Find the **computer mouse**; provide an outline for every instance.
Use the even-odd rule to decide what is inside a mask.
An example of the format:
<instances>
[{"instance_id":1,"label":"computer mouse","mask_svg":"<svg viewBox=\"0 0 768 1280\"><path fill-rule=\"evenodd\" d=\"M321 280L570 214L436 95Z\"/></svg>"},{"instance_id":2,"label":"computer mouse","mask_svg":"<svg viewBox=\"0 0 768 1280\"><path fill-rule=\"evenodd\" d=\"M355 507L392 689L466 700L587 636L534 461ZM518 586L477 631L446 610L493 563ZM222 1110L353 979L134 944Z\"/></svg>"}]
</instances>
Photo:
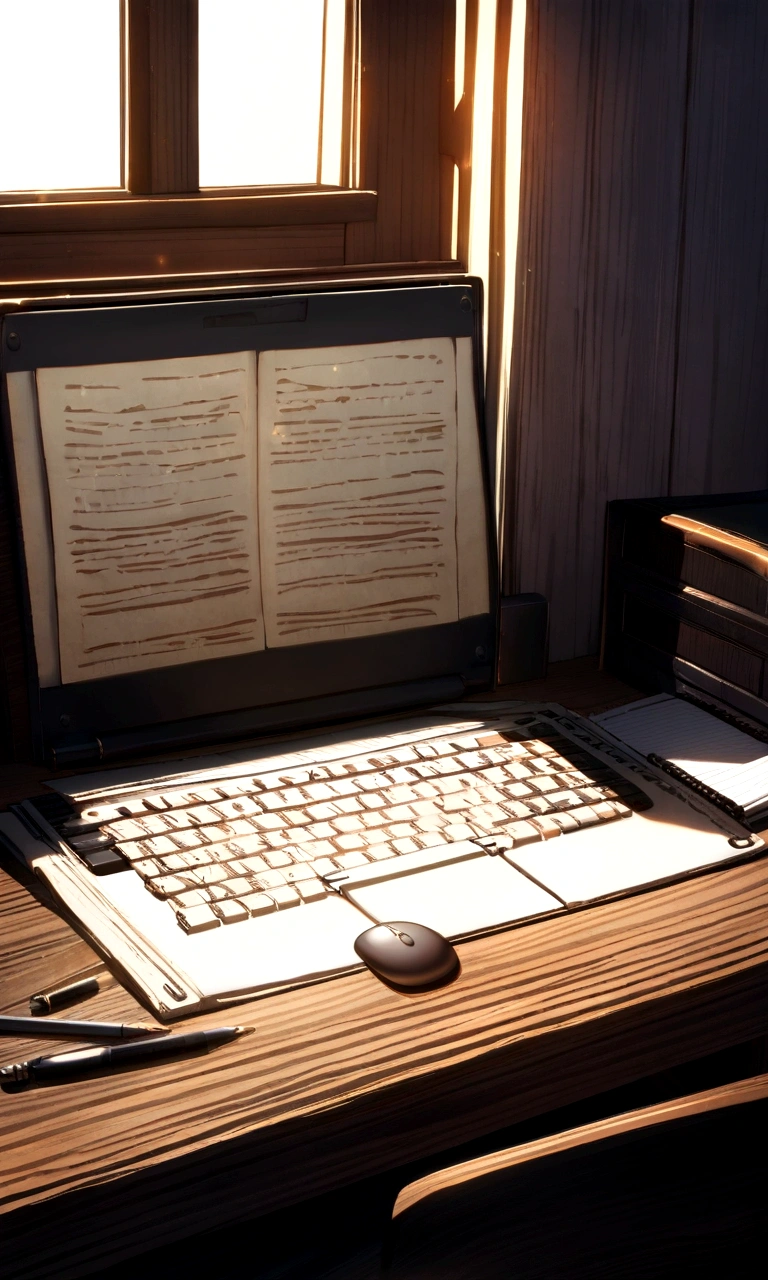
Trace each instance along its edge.
<instances>
[{"instance_id":1,"label":"computer mouse","mask_svg":"<svg viewBox=\"0 0 768 1280\"><path fill-rule=\"evenodd\" d=\"M373 973L396 986L412 989L427 988L447 978L455 972L459 964L458 955L449 941L437 932L426 926L410 922L395 921L378 924L359 935L354 944L356 952Z\"/></svg>"}]
</instances>

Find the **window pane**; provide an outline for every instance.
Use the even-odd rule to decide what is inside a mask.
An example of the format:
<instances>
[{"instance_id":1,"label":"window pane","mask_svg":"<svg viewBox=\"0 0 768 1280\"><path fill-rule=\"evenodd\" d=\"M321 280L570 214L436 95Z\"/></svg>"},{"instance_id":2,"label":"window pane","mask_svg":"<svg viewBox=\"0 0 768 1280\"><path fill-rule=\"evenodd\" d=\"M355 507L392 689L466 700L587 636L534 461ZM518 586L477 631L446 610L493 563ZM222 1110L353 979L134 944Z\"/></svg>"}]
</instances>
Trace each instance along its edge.
<instances>
[{"instance_id":1,"label":"window pane","mask_svg":"<svg viewBox=\"0 0 768 1280\"><path fill-rule=\"evenodd\" d=\"M325 94L328 118L324 130L323 161L319 157L322 96L325 0L199 0L199 41L200 185L204 187L260 185L316 184L318 180L338 184L341 153L341 97L343 84L344 0L328 0L328 17L326 25L327 69Z\"/></svg>"},{"instance_id":2,"label":"window pane","mask_svg":"<svg viewBox=\"0 0 768 1280\"><path fill-rule=\"evenodd\" d=\"M121 186L121 145L120 0L0 0L0 82L3 92L5 122L0 153L0 191L117 187Z\"/></svg>"}]
</instances>

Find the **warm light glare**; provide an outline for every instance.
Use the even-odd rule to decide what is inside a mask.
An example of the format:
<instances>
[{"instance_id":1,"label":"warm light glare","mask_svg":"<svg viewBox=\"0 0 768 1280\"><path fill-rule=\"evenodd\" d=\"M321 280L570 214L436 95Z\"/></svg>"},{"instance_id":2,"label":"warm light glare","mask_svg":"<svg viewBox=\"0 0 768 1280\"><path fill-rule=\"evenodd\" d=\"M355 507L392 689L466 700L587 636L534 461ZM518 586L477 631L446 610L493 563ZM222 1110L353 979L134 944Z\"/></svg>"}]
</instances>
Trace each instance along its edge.
<instances>
[{"instance_id":1,"label":"warm light glare","mask_svg":"<svg viewBox=\"0 0 768 1280\"><path fill-rule=\"evenodd\" d=\"M338 185L341 161L341 125L343 84L344 0L328 0L326 26L326 119L322 123L324 0L199 0L199 55L200 183L202 187L315 184L320 180ZM323 158L318 159L321 135Z\"/></svg>"},{"instance_id":2,"label":"warm light glare","mask_svg":"<svg viewBox=\"0 0 768 1280\"><path fill-rule=\"evenodd\" d=\"M454 107L456 107L463 96L464 88L465 54L466 28L466 0L456 0L455 25L455 76Z\"/></svg>"},{"instance_id":3,"label":"warm light glare","mask_svg":"<svg viewBox=\"0 0 768 1280\"><path fill-rule=\"evenodd\" d=\"M323 86L321 182L326 185L339 185L341 178L344 82L345 0L326 0L325 68Z\"/></svg>"},{"instance_id":4,"label":"warm light glare","mask_svg":"<svg viewBox=\"0 0 768 1280\"><path fill-rule=\"evenodd\" d=\"M4 108L3 138L0 147L0 190L15 191L117 187L121 186L120 0L0 0L0 79Z\"/></svg>"}]
</instances>

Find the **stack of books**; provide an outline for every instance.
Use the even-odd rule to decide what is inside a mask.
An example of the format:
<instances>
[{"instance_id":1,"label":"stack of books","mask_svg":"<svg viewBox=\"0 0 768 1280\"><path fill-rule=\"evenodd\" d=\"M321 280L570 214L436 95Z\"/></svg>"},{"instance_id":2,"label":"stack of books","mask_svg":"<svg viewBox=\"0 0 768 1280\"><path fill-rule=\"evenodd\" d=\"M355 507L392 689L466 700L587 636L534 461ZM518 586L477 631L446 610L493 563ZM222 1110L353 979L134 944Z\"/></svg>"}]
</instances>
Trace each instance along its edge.
<instances>
[{"instance_id":1,"label":"stack of books","mask_svg":"<svg viewBox=\"0 0 768 1280\"><path fill-rule=\"evenodd\" d=\"M650 692L683 693L726 708L768 726L768 491L714 496L617 501L609 503L602 650L603 668Z\"/></svg>"}]
</instances>

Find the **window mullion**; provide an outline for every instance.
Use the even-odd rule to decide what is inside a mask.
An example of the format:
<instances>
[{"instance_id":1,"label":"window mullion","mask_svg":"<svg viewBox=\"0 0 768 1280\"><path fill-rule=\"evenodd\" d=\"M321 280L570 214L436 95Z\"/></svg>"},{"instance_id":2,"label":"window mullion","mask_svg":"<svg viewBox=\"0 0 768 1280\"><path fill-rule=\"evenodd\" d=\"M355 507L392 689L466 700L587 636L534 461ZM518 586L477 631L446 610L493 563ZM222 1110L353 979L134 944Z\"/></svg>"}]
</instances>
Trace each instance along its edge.
<instances>
[{"instance_id":1,"label":"window mullion","mask_svg":"<svg viewBox=\"0 0 768 1280\"><path fill-rule=\"evenodd\" d=\"M196 192L199 188L198 163L198 0L127 0L127 188L133 194L176 194Z\"/></svg>"}]
</instances>

